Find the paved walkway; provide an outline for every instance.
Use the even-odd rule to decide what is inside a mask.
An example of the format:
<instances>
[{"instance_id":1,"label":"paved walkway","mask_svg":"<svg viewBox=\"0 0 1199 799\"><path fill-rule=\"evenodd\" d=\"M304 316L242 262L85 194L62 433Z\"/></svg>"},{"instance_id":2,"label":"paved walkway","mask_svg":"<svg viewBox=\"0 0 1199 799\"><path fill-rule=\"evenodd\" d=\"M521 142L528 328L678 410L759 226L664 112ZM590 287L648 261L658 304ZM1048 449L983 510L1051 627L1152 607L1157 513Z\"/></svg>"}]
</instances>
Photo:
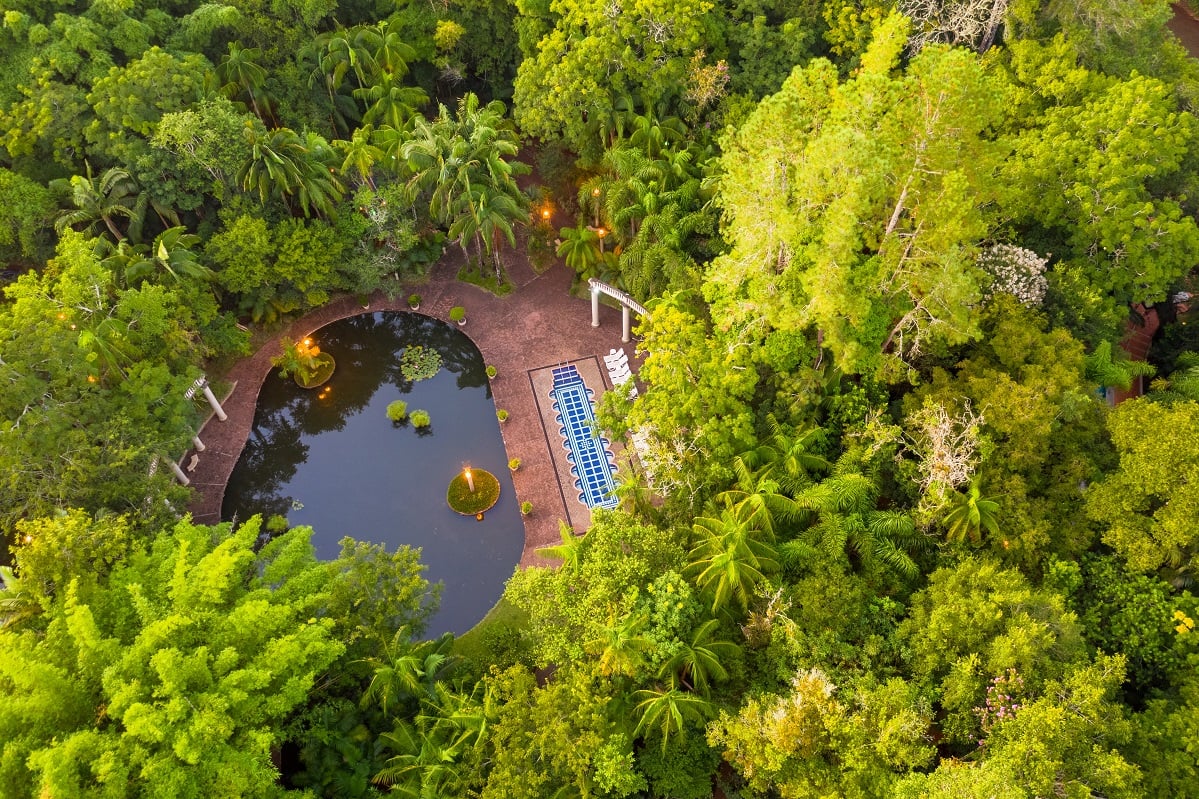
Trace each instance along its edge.
<instances>
[{"instance_id":1,"label":"paved walkway","mask_svg":"<svg viewBox=\"0 0 1199 799\"><path fill-rule=\"evenodd\" d=\"M497 406L511 413L501 430L509 458L520 457L523 466L513 475L518 500L532 502L533 513L525 519L525 543L521 567L548 562L536 556L536 548L559 542L559 520L566 519L583 533L591 517L572 492L563 496L553 448L561 449L558 429L545 430L534 389L533 373L549 365L594 358L622 345L630 354L633 347L620 343L621 311L601 305L601 327L591 328L590 301L569 296L572 274L560 263L538 276L521 252L507 252L507 270L517 289L506 298L498 298L478 288L455 280L463 258L456 247L435 267L427 284L414 286L392 302L377 294L365 310L353 297L339 299L294 322L273 341L239 363L222 378L237 386L223 405L229 420L209 419L199 434L206 447L190 477L196 493L190 506L195 522L217 524L226 484L248 438L260 387L272 371L271 358L279 353L278 337L300 338L335 320L366 312L407 309L406 296L414 290L423 297L419 313L447 320L450 307L461 305L467 309L467 323L463 330L478 346L486 363L498 368L491 389ZM587 380L598 396L611 386L606 373L597 368L594 382Z\"/></svg>"}]
</instances>

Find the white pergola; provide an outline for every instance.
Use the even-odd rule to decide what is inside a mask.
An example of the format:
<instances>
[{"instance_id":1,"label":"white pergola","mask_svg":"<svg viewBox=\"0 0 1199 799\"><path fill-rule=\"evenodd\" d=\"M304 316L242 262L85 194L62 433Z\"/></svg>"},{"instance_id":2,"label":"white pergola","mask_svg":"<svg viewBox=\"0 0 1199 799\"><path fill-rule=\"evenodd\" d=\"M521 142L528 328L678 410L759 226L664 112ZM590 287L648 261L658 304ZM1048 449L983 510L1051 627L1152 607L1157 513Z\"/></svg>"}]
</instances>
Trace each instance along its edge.
<instances>
[{"instance_id":1,"label":"white pergola","mask_svg":"<svg viewBox=\"0 0 1199 799\"><path fill-rule=\"evenodd\" d=\"M228 417L209 386L206 376L200 375L184 394L187 399L193 399L198 391L203 394L219 421L225 422ZM178 463L172 459L168 459L168 463L173 473L180 483L185 486L190 484L190 480ZM197 434L192 438L192 442L197 452L204 452L206 447ZM154 462L151 468L152 475L158 463Z\"/></svg>"},{"instance_id":2,"label":"white pergola","mask_svg":"<svg viewBox=\"0 0 1199 799\"><path fill-rule=\"evenodd\" d=\"M591 291L592 311L592 327L599 327L599 295L604 294L611 297L621 303L622 311L622 342L630 342L630 309L644 318L648 317L648 311L644 306L637 302L625 292L615 288L592 277L588 282Z\"/></svg>"}]
</instances>

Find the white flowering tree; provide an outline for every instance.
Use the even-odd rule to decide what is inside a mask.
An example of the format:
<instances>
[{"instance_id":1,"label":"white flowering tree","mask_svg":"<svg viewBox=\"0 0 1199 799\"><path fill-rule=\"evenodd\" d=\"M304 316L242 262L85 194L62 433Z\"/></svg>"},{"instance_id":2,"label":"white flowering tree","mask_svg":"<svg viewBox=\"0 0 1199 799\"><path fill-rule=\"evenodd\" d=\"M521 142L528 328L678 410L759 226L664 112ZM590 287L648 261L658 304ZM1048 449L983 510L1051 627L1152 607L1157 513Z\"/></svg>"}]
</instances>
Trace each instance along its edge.
<instances>
[{"instance_id":1,"label":"white flowering tree","mask_svg":"<svg viewBox=\"0 0 1199 799\"><path fill-rule=\"evenodd\" d=\"M1008 244L998 244L980 251L977 261L979 267L993 279L988 296L1003 293L1011 295L1026 307L1037 307L1043 302L1048 286L1045 271L1048 260L1031 250Z\"/></svg>"}]
</instances>

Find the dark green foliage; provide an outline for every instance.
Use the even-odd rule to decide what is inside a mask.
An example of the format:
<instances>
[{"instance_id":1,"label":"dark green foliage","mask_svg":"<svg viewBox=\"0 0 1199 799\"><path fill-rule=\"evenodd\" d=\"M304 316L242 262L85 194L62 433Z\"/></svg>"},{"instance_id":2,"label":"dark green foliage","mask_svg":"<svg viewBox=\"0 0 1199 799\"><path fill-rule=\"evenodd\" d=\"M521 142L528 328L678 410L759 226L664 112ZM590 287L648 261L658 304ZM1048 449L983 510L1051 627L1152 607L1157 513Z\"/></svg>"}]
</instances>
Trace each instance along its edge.
<instances>
[{"instance_id":1,"label":"dark green foliage","mask_svg":"<svg viewBox=\"0 0 1199 799\"><path fill-rule=\"evenodd\" d=\"M1139 706L1154 695L1168 691L1187 675L1189 649L1185 636L1178 634L1176 610L1192 617L1199 615L1199 604L1189 592L1177 592L1158 577L1127 572L1113 556L1088 555L1082 561L1083 585L1074 598L1086 638L1096 649L1108 654L1124 656L1126 663L1125 693L1130 703Z\"/></svg>"}]
</instances>

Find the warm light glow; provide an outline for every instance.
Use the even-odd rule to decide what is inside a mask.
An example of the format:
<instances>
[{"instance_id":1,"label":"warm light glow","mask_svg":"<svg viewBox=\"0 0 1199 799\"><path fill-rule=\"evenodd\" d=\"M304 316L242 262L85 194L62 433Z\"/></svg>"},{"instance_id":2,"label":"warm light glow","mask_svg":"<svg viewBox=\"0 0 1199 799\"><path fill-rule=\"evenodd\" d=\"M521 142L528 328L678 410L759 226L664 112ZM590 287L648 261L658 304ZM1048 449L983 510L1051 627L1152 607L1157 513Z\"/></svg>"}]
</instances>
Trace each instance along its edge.
<instances>
[{"instance_id":1,"label":"warm light glow","mask_svg":"<svg viewBox=\"0 0 1199 799\"><path fill-rule=\"evenodd\" d=\"M594 188L592 191L592 196L597 197L599 197L601 192L599 188Z\"/></svg>"},{"instance_id":2,"label":"warm light glow","mask_svg":"<svg viewBox=\"0 0 1199 799\"><path fill-rule=\"evenodd\" d=\"M543 219L549 219L551 215L551 210L547 208L542 210L541 214Z\"/></svg>"},{"instance_id":3,"label":"warm light glow","mask_svg":"<svg viewBox=\"0 0 1199 799\"><path fill-rule=\"evenodd\" d=\"M597 229L597 235L601 238L605 237L609 231L602 227Z\"/></svg>"},{"instance_id":4,"label":"warm light glow","mask_svg":"<svg viewBox=\"0 0 1199 799\"><path fill-rule=\"evenodd\" d=\"M28 544L32 542L33 538L31 534L26 534L24 537L24 543Z\"/></svg>"},{"instance_id":5,"label":"warm light glow","mask_svg":"<svg viewBox=\"0 0 1199 799\"><path fill-rule=\"evenodd\" d=\"M87 379L89 383L95 383L97 382L97 378L93 375L89 375Z\"/></svg>"},{"instance_id":6,"label":"warm light glow","mask_svg":"<svg viewBox=\"0 0 1199 799\"><path fill-rule=\"evenodd\" d=\"M59 313L57 318L60 320L64 320L67 318L66 317L65 313Z\"/></svg>"},{"instance_id":7,"label":"warm light glow","mask_svg":"<svg viewBox=\"0 0 1199 799\"><path fill-rule=\"evenodd\" d=\"M309 338L305 338L303 342L304 346L311 346L313 341Z\"/></svg>"}]
</instances>

